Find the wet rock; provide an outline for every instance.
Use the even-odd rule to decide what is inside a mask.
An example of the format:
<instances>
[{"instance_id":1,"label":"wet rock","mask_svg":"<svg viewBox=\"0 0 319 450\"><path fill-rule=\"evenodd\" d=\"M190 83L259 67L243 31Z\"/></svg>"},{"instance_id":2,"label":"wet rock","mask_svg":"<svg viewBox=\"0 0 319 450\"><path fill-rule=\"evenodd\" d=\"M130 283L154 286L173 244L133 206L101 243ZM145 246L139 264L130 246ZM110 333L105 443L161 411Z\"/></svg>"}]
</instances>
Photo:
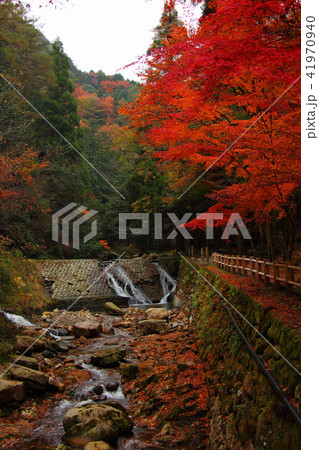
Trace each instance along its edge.
<instances>
[{"instance_id":1,"label":"wet rock","mask_svg":"<svg viewBox=\"0 0 319 450\"><path fill-rule=\"evenodd\" d=\"M62 342L58 342L57 341L55 349L59 352L65 353L69 351L69 347L66 343Z\"/></svg>"},{"instance_id":2,"label":"wet rock","mask_svg":"<svg viewBox=\"0 0 319 450\"><path fill-rule=\"evenodd\" d=\"M50 332L56 336L61 337L63 337L68 336L69 332L66 328L62 327L62 328L55 329L51 329Z\"/></svg>"},{"instance_id":3,"label":"wet rock","mask_svg":"<svg viewBox=\"0 0 319 450\"><path fill-rule=\"evenodd\" d=\"M102 349L92 355L90 360L92 364L98 366L103 367L107 367L112 366L117 364L125 358L126 354L126 350L121 348L110 348L106 349Z\"/></svg>"},{"instance_id":4,"label":"wet rock","mask_svg":"<svg viewBox=\"0 0 319 450\"><path fill-rule=\"evenodd\" d=\"M132 325L132 323L127 321L123 322L119 322L113 325L119 328L124 328L126 329L131 327Z\"/></svg>"},{"instance_id":5,"label":"wet rock","mask_svg":"<svg viewBox=\"0 0 319 450\"><path fill-rule=\"evenodd\" d=\"M105 395L98 395L91 397L91 400L95 402L103 402L104 405L107 399L107 395L103 394Z\"/></svg>"},{"instance_id":6,"label":"wet rock","mask_svg":"<svg viewBox=\"0 0 319 450\"><path fill-rule=\"evenodd\" d=\"M63 419L64 430L67 431L76 425L86 423L92 420L102 421L106 424L113 428L121 435L127 434L133 429L134 423L132 419L124 412L104 404L102 405L94 404L74 408L66 412Z\"/></svg>"},{"instance_id":7,"label":"wet rock","mask_svg":"<svg viewBox=\"0 0 319 450\"><path fill-rule=\"evenodd\" d=\"M104 306L106 313L110 315L117 316L123 316L125 313L125 311L120 308L113 303L111 302L106 302Z\"/></svg>"},{"instance_id":8,"label":"wet rock","mask_svg":"<svg viewBox=\"0 0 319 450\"><path fill-rule=\"evenodd\" d=\"M137 365L133 364L126 364L122 363L120 367L121 368L121 372L122 382L124 383L132 380L136 378L139 372L139 369Z\"/></svg>"},{"instance_id":9,"label":"wet rock","mask_svg":"<svg viewBox=\"0 0 319 450\"><path fill-rule=\"evenodd\" d=\"M38 361L34 358L25 356L20 356L17 362L18 365L22 366L35 370L39 370L39 365ZM16 358L14 358L15 360L16 362Z\"/></svg>"},{"instance_id":10,"label":"wet rock","mask_svg":"<svg viewBox=\"0 0 319 450\"><path fill-rule=\"evenodd\" d=\"M48 350L44 350L42 354L43 357L46 358L50 359L55 357L55 354L52 352Z\"/></svg>"},{"instance_id":11,"label":"wet rock","mask_svg":"<svg viewBox=\"0 0 319 450\"><path fill-rule=\"evenodd\" d=\"M92 419L92 420L76 424L66 431L62 438L62 440L73 447L82 447L91 442L98 441L105 441L108 443L115 444L118 439L118 433L110 424L98 419Z\"/></svg>"},{"instance_id":12,"label":"wet rock","mask_svg":"<svg viewBox=\"0 0 319 450\"><path fill-rule=\"evenodd\" d=\"M42 340L34 340L36 339L30 336L17 336L16 341L13 346L13 350L22 354L22 353L26 352L26 354L33 352L37 353L38 352L42 352L45 348L45 342Z\"/></svg>"},{"instance_id":13,"label":"wet rock","mask_svg":"<svg viewBox=\"0 0 319 450\"><path fill-rule=\"evenodd\" d=\"M93 390L96 395L100 395L103 394L103 386L99 385L97 387L96 385L93 389Z\"/></svg>"},{"instance_id":14,"label":"wet rock","mask_svg":"<svg viewBox=\"0 0 319 450\"><path fill-rule=\"evenodd\" d=\"M25 383L27 390L36 391L44 391L49 388L52 383L49 376L42 372L31 369L21 366L17 365L13 365L10 369L9 373L11 377L15 380L20 381Z\"/></svg>"},{"instance_id":15,"label":"wet rock","mask_svg":"<svg viewBox=\"0 0 319 450\"><path fill-rule=\"evenodd\" d=\"M107 406L111 406L111 407L119 410L120 411L125 412L123 413L127 414L127 411L125 407L121 404L115 401L108 401L103 404Z\"/></svg>"},{"instance_id":16,"label":"wet rock","mask_svg":"<svg viewBox=\"0 0 319 450\"><path fill-rule=\"evenodd\" d=\"M99 335L101 331L102 333L102 327L101 323L96 322L84 321L85 322L80 322L73 325L73 334L76 338L80 338L82 336L86 338L91 338L100 336Z\"/></svg>"},{"instance_id":17,"label":"wet rock","mask_svg":"<svg viewBox=\"0 0 319 450\"><path fill-rule=\"evenodd\" d=\"M109 335L114 334L114 328L110 328L105 326L103 326L102 331L103 334L105 334Z\"/></svg>"},{"instance_id":18,"label":"wet rock","mask_svg":"<svg viewBox=\"0 0 319 450\"><path fill-rule=\"evenodd\" d=\"M147 315L149 319L161 320L168 319L169 315L169 313L166 309L162 308L148 308L146 311Z\"/></svg>"},{"instance_id":19,"label":"wet rock","mask_svg":"<svg viewBox=\"0 0 319 450\"><path fill-rule=\"evenodd\" d=\"M164 320L147 319L139 322L138 325L143 335L157 334L166 329L167 322Z\"/></svg>"},{"instance_id":20,"label":"wet rock","mask_svg":"<svg viewBox=\"0 0 319 450\"><path fill-rule=\"evenodd\" d=\"M23 399L25 395L25 387L23 382L0 379L0 403L5 404L23 400Z\"/></svg>"},{"instance_id":21,"label":"wet rock","mask_svg":"<svg viewBox=\"0 0 319 450\"><path fill-rule=\"evenodd\" d=\"M111 383L113 382L105 384L105 386L106 390L110 391L113 392L111 391L116 391L118 388L120 383L116 382Z\"/></svg>"},{"instance_id":22,"label":"wet rock","mask_svg":"<svg viewBox=\"0 0 319 450\"><path fill-rule=\"evenodd\" d=\"M105 442L101 441L94 441L96 442L91 442L84 447L84 450L114 450L112 446Z\"/></svg>"}]
</instances>

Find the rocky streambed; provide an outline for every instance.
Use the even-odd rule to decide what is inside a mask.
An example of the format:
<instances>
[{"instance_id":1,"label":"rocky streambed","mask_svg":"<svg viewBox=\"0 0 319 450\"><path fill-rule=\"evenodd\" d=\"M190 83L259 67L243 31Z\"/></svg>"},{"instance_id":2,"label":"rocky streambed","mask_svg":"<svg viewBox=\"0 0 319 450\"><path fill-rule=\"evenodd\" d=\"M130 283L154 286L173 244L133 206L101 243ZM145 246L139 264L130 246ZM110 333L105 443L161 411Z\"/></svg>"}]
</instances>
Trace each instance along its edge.
<instances>
[{"instance_id":1,"label":"rocky streambed","mask_svg":"<svg viewBox=\"0 0 319 450\"><path fill-rule=\"evenodd\" d=\"M66 449L70 448L105 449L176 448L180 449L205 448L209 425L208 412L208 396L205 384L203 368L199 359L189 326L187 315L179 309L151 308L145 311L137 308L122 309L107 303L105 313L94 314L86 310L74 312L55 310L33 319L36 326L21 327L13 351L17 357L25 352L25 356L16 361L1 368L6 373L0 380L0 448L11 449ZM50 325L53 329L52 336L42 330Z\"/></svg>"}]
</instances>

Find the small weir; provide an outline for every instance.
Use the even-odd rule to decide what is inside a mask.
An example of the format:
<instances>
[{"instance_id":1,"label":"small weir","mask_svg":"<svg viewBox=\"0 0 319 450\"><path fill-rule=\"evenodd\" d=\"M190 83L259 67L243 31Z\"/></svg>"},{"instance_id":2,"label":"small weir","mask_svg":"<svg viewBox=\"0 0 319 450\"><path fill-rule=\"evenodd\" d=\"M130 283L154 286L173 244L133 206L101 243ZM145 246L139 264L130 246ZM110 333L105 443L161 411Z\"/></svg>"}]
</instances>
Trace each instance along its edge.
<instances>
[{"instance_id":1,"label":"small weir","mask_svg":"<svg viewBox=\"0 0 319 450\"><path fill-rule=\"evenodd\" d=\"M144 305L156 303L164 304L169 302L177 287L177 282L169 274L166 270L161 267L159 263L152 263L158 273L162 292L162 296L159 302L155 302L154 299L150 299L143 291L140 287L136 286L130 278L123 267L119 264L106 266L105 271L105 276L109 286L113 289L118 296L129 298L129 305Z\"/></svg>"}]
</instances>

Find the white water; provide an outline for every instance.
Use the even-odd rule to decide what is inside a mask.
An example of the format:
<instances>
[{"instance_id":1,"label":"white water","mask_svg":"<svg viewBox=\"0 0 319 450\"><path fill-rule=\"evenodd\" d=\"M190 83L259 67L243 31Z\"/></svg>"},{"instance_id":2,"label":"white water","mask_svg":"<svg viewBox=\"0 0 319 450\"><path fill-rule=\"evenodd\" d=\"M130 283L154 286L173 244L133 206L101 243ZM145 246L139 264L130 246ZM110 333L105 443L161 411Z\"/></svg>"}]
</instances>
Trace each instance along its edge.
<instances>
[{"instance_id":1,"label":"white water","mask_svg":"<svg viewBox=\"0 0 319 450\"><path fill-rule=\"evenodd\" d=\"M9 321L14 323L19 326L33 326L35 325L23 317L19 315L8 313L0 310L6 317Z\"/></svg>"},{"instance_id":2,"label":"white water","mask_svg":"<svg viewBox=\"0 0 319 450\"><path fill-rule=\"evenodd\" d=\"M151 304L152 302L141 290L134 285L132 281L121 266L114 266L109 270L105 269L105 275L107 279L109 286L113 288L117 295L124 297L130 297L129 304Z\"/></svg>"},{"instance_id":3,"label":"white water","mask_svg":"<svg viewBox=\"0 0 319 450\"><path fill-rule=\"evenodd\" d=\"M114 266L109 270L105 269L105 276L110 287L113 288L117 295L124 297L130 297L129 304L151 304L153 303L139 288L134 285L132 281L122 267L118 266ZM163 295L159 303L167 303L170 296L176 290L177 282L157 263L153 263L157 270L160 276L160 281L162 289Z\"/></svg>"},{"instance_id":4,"label":"white water","mask_svg":"<svg viewBox=\"0 0 319 450\"><path fill-rule=\"evenodd\" d=\"M177 286L177 282L158 264L160 263L154 263L154 264L158 271L160 275L160 280L163 292L163 296L161 300L160 299L160 303L166 303L173 292L175 292Z\"/></svg>"}]
</instances>

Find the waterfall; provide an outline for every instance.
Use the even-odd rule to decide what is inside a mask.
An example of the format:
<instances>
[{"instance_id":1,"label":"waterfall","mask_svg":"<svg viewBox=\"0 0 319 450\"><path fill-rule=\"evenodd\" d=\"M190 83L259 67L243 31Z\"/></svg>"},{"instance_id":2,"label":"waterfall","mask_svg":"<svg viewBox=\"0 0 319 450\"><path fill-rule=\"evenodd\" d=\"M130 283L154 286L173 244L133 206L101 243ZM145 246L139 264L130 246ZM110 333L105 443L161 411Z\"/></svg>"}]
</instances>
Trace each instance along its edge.
<instances>
[{"instance_id":1,"label":"waterfall","mask_svg":"<svg viewBox=\"0 0 319 450\"><path fill-rule=\"evenodd\" d=\"M157 269L159 273L160 277L160 280L163 292L163 296L161 300L160 299L160 303L167 303L167 302L169 298L175 291L177 286L177 282L158 264L160 263L153 263Z\"/></svg>"},{"instance_id":2,"label":"waterfall","mask_svg":"<svg viewBox=\"0 0 319 450\"><path fill-rule=\"evenodd\" d=\"M113 288L117 295L124 297L130 297L129 304L151 304L152 302L140 289L135 286L132 281L121 266L114 266L109 270L105 269L105 275L107 279L109 286Z\"/></svg>"},{"instance_id":3,"label":"waterfall","mask_svg":"<svg viewBox=\"0 0 319 450\"><path fill-rule=\"evenodd\" d=\"M11 322L14 323L19 326L33 326L35 325L23 317L19 315L8 313L0 310L0 312L4 314L7 319Z\"/></svg>"}]
</instances>

